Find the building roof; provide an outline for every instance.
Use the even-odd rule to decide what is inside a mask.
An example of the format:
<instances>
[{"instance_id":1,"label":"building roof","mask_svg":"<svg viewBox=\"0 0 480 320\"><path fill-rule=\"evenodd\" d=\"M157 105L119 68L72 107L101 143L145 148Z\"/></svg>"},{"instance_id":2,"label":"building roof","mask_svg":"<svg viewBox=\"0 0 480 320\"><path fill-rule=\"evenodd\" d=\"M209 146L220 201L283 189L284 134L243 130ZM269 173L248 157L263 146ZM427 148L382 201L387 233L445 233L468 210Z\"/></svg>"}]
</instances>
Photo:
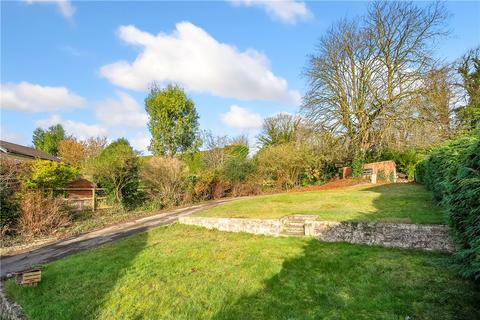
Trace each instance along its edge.
<instances>
[{"instance_id":1,"label":"building roof","mask_svg":"<svg viewBox=\"0 0 480 320\"><path fill-rule=\"evenodd\" d=\"M6 141L0 140L0 153L10 154L14 156L27 157L27 158L38 159L48 160L55 161L60 161L60 159L56 157L42 151L32 148L12 143Z\"/></svg>"}]
</instances>

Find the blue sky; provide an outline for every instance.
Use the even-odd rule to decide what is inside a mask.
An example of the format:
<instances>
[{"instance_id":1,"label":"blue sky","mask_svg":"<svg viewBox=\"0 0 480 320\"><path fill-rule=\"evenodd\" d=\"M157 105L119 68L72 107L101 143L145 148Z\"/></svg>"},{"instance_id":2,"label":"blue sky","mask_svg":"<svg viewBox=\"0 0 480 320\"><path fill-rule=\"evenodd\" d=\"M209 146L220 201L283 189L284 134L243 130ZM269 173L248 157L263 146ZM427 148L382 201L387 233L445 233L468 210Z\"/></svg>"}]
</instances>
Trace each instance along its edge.
<instances>
[{"instance_id":1,"label":"blue sky","mask_svg":"<svg viewBox=\"0 0 480 320\"><path fill-rule=\"evenodd\" d=\"M149 83L153 80L163 83L176 82L184 85L199 111L201 128L220 135L248 134L253 140L264 117L280 112L298 113L299 99L305 91L305 79L301 76L309 54L314 53L317 41L331 24L342 18L362 15L366 9L368 2L303 2L291 0L282 3L241 0L206 2L163 2L97 1L25 0L27 1L1 1L1 135L4 140L30 145L32 131L38 126L46 127L59 121L71 133L81 138L91 135L106 135L111 139L126 136L137 150L146 150L149 137L143 105ZM438 57L450 61L456 59L469 49L480 44L480 2L446 2L451 16L449 20L451 35L438 44Z\"/></svg>"}]
</instances>

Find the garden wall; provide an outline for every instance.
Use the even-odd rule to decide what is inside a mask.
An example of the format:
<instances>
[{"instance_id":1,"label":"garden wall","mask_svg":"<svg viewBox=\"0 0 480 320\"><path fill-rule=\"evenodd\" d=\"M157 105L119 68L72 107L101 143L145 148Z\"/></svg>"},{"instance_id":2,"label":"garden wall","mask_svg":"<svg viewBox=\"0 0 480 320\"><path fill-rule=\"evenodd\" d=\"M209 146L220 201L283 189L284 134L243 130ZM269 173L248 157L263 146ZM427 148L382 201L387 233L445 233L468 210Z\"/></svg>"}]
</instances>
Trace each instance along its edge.
<instances>
[{"instance_id":1,"label":"garden wall","mask_svg":"<svg viewBox=\"0 0 480 320\"><path fill-rule=\"evenodd\" d=\"M314 237L319 240L329 242L345 241L351 243L373 245L379 245L387 247L392 247L431 250L437 250L451 252L455 249L448 233L448 227L441 225L425 225L405 224L389 223L347 222L319 221L307 221L305 224L305 235Z\"/></svg>"},{"instance_id":2,"label":"garden wall","mask_svg":"<svg viewBox=\"0 0 480 320\"><path fill-rule=\"evenodd\" d=\"M236 232L243 232L255 234L259 234L277 236L280 234L282 224L279 220L271 219L252 219L230 218L219 218L197 217L190 217L180 217L179 222L183 224L201 226L211 229L216 229L221 231Z\"/></svg>"},{"instance_id":3,"label":"garden wall","mask_svg":"<svg viewBox=\"0 0 480 320\"><path fill-rule=\"evenodd\" d=\"M308 236L313 237L321 241L332 242L346 242L358 244L377 245L389 247L444 251L451 252L455 249L448 235L448 227L441 225L423 225L388 223L349 222L316 221L309 219L305 219L303 227L303 236ZM286 220L262 219L220 218L198 217L187 217L179 218L180 223L205 227L209 229L216 229L221 231L234 232L243 232L275 236L288 235L284 233Z\"/></svg>"}]
</instances>

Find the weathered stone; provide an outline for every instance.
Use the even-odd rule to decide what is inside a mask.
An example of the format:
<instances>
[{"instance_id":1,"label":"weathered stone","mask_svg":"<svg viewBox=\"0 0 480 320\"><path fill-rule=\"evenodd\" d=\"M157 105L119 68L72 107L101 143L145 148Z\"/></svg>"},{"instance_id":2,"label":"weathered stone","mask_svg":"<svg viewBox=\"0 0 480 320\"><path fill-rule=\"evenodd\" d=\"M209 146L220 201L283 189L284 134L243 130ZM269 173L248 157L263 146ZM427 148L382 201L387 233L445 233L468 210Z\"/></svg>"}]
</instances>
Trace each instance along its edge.
<instances>
[{"instance_id":1,"label":"weathered stone","mask_svg":"<svg viewBox=\"0 0 480 320\"><path fill-rule=\"evenodd\" d=\"M236 232L243 232L276 236L282 235L309 236L325 242L344 242L391 247L444 251L451 252L455 249L449 237L447 225L418 225L412 224L355 222L349 221L338 222L330 221L316 221L317 216L301 215L292 215L279 220L271 219L212 218L204 217L183 217L179 219L179 223L201 226L211 229L217 229L221 231Z\"/></svg>"},{"instance_id":2,"label":"weathered stone","mask_svg":"<svg viewBox=\"0 0 480 320\"><path fill-rule=\"evenodd\" d=\"M388 247L394 247L445 251L452 252L454 248L453 244L448 235L448 227L443 225L426 225L404 224L391 223L345 222L318 221L308 221L305 226L305 234L314 237L319 240L329 242L335 242L344 241L352 243L375 245L380 245Z\"/></svg>"},{"instance_id":3,"label":"weathered stone","mask_svg":"<svg viewBox=\"0 0 480 320\"><path fill-rule=\"evenodd\" d=\"M216 229L221 231L238 232L245 232L255 234L259 234L277 236L280 234L280 230L282 225L280 221L275 219L252 219L230 218L219 218L197 217L179 217L179 222L184 224L202 226L211 229Z\"/></svg>"}]
</instances>

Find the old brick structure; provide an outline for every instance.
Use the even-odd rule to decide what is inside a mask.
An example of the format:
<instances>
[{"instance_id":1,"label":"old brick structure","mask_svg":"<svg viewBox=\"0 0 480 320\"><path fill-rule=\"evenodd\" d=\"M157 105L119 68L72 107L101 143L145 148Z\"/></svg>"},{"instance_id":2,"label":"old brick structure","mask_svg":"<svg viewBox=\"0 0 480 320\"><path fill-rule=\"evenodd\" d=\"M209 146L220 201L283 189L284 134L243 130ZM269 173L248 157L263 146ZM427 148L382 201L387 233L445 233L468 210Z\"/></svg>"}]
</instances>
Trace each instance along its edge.
<instances>
[{"instance_id":1,"label":"old brick structure","mask_svg":"<svg viewBox=\"0 0 480 320\"><path fill-rule=\"evenodd\" d=\"M363 170L368 169L372 170L372 174L376 175L377 179L382 177L379 177L379 173L383 173L384 177L387 179L393 178L393 180L396 180L396 165L394 161L390 160L386 161L385 161L369 163L363 165Z\"/></svg>"}]
</instances>

